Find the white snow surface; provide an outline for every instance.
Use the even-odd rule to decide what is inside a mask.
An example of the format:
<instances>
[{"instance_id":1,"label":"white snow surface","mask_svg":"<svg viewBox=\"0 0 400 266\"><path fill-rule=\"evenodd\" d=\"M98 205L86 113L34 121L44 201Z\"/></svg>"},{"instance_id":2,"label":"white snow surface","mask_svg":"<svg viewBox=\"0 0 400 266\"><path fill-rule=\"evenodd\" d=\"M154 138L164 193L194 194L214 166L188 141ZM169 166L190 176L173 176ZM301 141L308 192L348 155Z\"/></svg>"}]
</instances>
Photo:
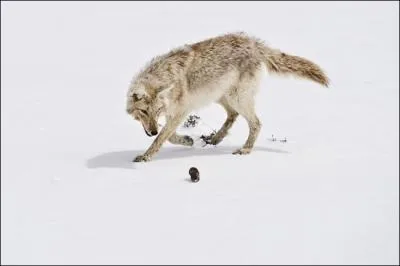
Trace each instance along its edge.
<instances>
[{"instance_id":1,"label":"white snow surface","mask_svg":"<svg viewBox=\"0 0 400 266\"><path fill-rule=\"evenodd\" d=\"M397 2L109 2L1 2L1 264L399 264L399 258L399 6ZM253 153L246 156L235 156L230 153L244 143L248 132L246 121L241 117L218 147L182 147L166 143L150 163L133 163L131 159L145 151L154 139L146 136L140 125L125 113L125 97L131 77L150 59L175 47L225 33L244 31L287 53L305 57L317 63L327 72L333 84L327 89L309 81L265 75L257 99L257 111L263 126ZM195 134L207 133L220 127L225 118L224 110L215 103L196 112L209 127L199 126ZM200 183L189 183L188 169L194 165L200 172ZM273 133L278 139L287 137L287 143L269 141Z\"/></svg>"}]
</instances>

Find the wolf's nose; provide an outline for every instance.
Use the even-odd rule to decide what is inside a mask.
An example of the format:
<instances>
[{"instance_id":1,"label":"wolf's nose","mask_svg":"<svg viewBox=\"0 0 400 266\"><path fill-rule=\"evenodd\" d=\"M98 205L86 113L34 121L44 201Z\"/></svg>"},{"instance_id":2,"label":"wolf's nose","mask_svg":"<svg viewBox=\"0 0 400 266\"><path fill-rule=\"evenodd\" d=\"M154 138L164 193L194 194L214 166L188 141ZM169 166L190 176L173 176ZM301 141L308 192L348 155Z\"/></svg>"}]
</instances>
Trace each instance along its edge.
<instances>
[{"instance_id":1,"label":"wolf's nose","mask_svg":"<svg viewBox=\"0 0 400 266\"><path fill-rule=\"evenodd\" d=\"M153 136L158 134L157 130L153 130L152 132L151 130L151 135L153 135Z\"/></svg>"}]
</instances>

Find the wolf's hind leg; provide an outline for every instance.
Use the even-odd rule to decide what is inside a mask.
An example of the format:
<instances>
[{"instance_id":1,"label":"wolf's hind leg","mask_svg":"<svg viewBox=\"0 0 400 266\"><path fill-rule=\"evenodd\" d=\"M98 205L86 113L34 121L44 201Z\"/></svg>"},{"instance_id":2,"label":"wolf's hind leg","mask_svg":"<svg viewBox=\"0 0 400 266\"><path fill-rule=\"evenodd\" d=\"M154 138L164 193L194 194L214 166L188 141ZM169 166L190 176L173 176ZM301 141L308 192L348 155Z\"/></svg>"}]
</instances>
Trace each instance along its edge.
<instances>
[{"instance_id":1,"label":"wolf's hind leg","mask_svg":"<svg viewBox=\"0 0 400 266\"><path fill-rule=\"evenodd\" d=\"M259 134L261 128L261 124L259 120L256 115L253 116L245 117L248 123L249 127L249 135L243 147L233 152L233 154L241 154L239 155L245 154L249 154L252 150L255 142Z\"/></svg>"},{"instance_id":2,"label":"wolf's hind leg","mask_svg":"<svg viewBox=\"0 0 400 266\"><path fill-rule=\"evenodd\" d=\"M254 75L255 78L250 78L244 79L238 84L237 89L237 93L228 95L227 101L228 101L230 106L237 112L246 119L249 127L249 134L247 139L243 147L233 152L233 154L249 154L252 150L261 128L261 124L255 112L255 96L257 92L259 83L259 79L257 77L257 72Z\"/></svg>"},{"instance_id":3,"label":"wolf's hind leg","mask_svg":"<svg viewBox=\"0 0 400 266\"><path fill-rule=\"evenodd\" d=\"M259 134L261 127L261 123L255 113L253 104L248 103L247 106L237 106L240 107L236 109L239 113L241 115L245 118L248 124L249 128L249 134L247 139L243 147L233 152L233 154L249 154L252 150L255 142Z\"/></svg>"},{"instance_id":4,"label":"wolf's hind leg","mask_svg":"<svg viewBox=\"0 0 400 266\"><path fill-rule=\"evenodd\" d=\"M219 102L224 108L225 109L227 113L227 117L223 125L222 126L215 135L211 138L210 143L211 144L216 145L218 144L225 138L235 121L238 116L238 112L235 111L228 103L226 99L222 98Z\"/></svg>"},{"instance_id":5,"label":"wolf's hind leg","mask_svg":"<svg viewBox=\"0 0 400 266\"><path fill-rule=\"evenodd\" d=\"M168 140L170 143L179 145L188 146L193 146L194 141L193 140L190 136L184 135L184 136L173 133L171 137Z\"/></svg>"}]
</instances>

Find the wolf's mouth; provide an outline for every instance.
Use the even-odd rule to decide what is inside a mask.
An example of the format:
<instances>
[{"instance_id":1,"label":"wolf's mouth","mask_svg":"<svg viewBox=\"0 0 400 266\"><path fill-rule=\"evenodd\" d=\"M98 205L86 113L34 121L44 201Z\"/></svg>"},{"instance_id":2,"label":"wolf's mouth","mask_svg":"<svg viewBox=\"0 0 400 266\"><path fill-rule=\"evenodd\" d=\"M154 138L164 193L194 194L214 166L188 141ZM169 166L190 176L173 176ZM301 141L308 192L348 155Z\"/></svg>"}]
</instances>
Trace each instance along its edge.
<instances>
[{"instance_id":1,"label":"wolf's mouth","mask_svg":"<svg viewBox=\"0 0 400 266\"><path fill-rule=\"evenodd\" d=\"M151 134L146 131L148 130L144 130L147 136L152 137L152 135Z\"/></svg>"}]
</instances>

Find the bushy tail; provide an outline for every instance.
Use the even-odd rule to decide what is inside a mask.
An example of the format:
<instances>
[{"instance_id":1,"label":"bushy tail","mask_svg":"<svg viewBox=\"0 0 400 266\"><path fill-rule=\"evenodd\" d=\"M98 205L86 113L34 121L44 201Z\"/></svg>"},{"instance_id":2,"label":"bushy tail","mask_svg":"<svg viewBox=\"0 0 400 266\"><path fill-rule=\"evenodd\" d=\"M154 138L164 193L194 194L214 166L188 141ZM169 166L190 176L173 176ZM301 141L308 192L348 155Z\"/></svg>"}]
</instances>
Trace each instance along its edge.
<instances>
[{"instance_id":1,"label":"bushy tail","mask_svg":"<svg viewBox=\"0 0 400 266\"><path fill-rule=\"evenodd\" d=\"M295 76L311 80L320 84L328 88L329 83L329 79L322 69L316 64L304 58L298 56L294 56L283 53L278 50L272 49L268 49L264 52L265 62L266 66L270 72L280 74L291 74Z\"/></svg>"}]
</instances>

